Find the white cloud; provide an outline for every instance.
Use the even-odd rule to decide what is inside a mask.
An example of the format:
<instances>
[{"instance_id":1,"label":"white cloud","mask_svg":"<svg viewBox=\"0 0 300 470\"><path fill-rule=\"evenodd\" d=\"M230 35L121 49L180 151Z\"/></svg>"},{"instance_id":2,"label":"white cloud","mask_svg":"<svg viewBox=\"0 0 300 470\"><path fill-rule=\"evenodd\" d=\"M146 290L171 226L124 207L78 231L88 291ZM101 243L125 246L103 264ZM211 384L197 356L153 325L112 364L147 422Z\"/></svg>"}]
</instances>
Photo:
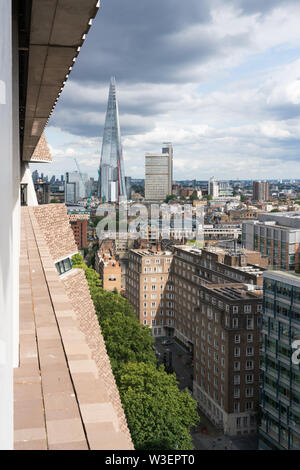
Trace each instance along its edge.
<instances>
[{"instance_id":1,"label":"white cloud","mask_svg":"<svg viewBox=\"0 0 300 470\"><path fill-rule=\"evenodd\" d=\"M300 5L281 5L263 16L259 13L243 15L227 3L215 1L212 11L212 20L210 24L189 26L166 37L166 41L172 40L182 52L190 44L208 43L216 48L216 53L209 55L199 62L188 63L184 68L179 65L175 72L186 79L181 83L119 83L118 88L121 128L123 139L126 173L134 177L144 177L144 156L146 152L159 152L163 141L173 141L175 178L194 178L205 179L213 174L219 178L255 178L290 177L300 171L300 158L298 149L300 144L300 58L280 66L273 51L293 51L293 58L297 47L299 56L300 30L299 25ZM103 127L108 90L108 86L71 81L65 88L63 96L65 104L56 113L54 122L57 127L68 128L72 134L62 142L53 144L52 152L56 160L68 161L68 157L76 156L85 171L92 172L96 177L100 158L101 142L101 131ZM100 137L77 137L78 129L83 131L93 125ZM243 66L248 73L240 74L238 68ZM255 58L261 61L259 68L255 69Z\"/></svg>"}]
</instances>

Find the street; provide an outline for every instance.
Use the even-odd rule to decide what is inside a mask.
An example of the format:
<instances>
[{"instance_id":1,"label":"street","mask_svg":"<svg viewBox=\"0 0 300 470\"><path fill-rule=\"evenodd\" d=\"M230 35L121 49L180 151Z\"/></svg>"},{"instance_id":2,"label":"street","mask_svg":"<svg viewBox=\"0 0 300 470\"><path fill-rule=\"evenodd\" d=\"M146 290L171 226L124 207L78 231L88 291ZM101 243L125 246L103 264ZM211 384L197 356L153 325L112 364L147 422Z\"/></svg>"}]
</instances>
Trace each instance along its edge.
<instances>
[{"instance_id":1,"label":"street","mask_svg":"<svg viewBox=\"0 0 300 470\"><path fill-rule=\"evenodd\" d=\"M200 422L198 426L191 430L194 445L196 450L256 450L258 446L257 436L241 436L233 437L224 435L222 430L216 428L203 413L199 408L198 413L200 417ZM193 373L191 353L173 338L162 337L164 338L156 338L155 343L155 348L159 363L164 363L164 353L170 351L172 358L172 367L179 383L179 389L182 390L187 387L192 393L192 375ZM166 341L172 344L162 344Z\"/></svg>"}]
</instances>

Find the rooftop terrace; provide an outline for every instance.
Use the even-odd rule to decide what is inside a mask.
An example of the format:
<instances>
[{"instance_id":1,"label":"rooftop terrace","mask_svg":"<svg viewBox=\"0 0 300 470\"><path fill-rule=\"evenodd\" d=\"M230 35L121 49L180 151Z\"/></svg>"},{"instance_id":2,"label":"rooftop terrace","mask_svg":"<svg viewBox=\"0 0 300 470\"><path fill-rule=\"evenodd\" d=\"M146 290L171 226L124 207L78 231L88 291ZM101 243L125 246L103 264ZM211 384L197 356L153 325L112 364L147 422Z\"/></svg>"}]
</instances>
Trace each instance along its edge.
<instances>
[{"instance_id":1,"label":"rooftop terrace","mask_svg":"<svg viewBox=\"0 0 300 470\"><path fill-rule=\"evenodd\" d=\"M14 374L14 407L15 449L94 449L133 449L132 443L100 329L83 271L79 270L71 270L62 280L57 272L39 221L42 216L43 207L34 208L24 207L22 213L20 274L20 363Z\"/></svg>"}]
</instances>

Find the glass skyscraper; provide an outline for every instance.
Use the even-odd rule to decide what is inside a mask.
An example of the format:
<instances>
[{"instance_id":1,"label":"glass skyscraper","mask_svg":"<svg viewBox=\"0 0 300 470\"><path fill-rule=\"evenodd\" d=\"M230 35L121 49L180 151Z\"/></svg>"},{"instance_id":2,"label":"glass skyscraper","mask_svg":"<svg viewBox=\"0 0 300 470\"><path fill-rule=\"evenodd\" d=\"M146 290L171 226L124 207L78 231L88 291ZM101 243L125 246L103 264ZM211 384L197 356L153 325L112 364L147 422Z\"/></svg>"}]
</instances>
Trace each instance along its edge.
<instances>
[{"instance_id":1,"label":"glass skyscraper","mask_svg":"<svg viewBox=\"0 0 300 470\"><path fill-rule=\"evenodd\" d=\"M103 202L116 202L127 200L126 193L124 165L122 150L121 137L119 120L118 105L116 95L116 84L115 79L113 76L110 81L109 95L106 115L102 146L98 185L98 196L101 197Z\"/></svg>"},{"instance_id":2,"label":"glass skyscraper","mask_svg":"<svg viewBox=\"0 0 300 470\"><path fill-rule=\"evenodd\" d=\"M259 436L259 448L277 450L300 450L300 364L294 360L295 352L294 342L300 339L300 275L282 271L267 271L264 275L264 298L262 332L263 337L262 366L262 384L260 404L261 410Z\"/></svg>"}]
</instances>

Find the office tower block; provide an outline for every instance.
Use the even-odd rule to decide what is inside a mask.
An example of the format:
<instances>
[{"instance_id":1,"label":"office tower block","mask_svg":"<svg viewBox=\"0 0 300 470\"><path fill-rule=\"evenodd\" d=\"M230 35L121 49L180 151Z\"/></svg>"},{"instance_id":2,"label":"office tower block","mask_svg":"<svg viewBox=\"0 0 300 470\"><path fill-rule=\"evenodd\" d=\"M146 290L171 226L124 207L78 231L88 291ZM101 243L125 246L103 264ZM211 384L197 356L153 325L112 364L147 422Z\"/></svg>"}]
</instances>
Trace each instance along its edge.
<instances>
[{"instance_id":1,"label":"office tower block","mask_svg":"<svg viewBox=\"0 0 300 470\"><path fill-rule=\"evenodd\" d=\"M109 202L126 201L126 191L124 165L122 150L121 137L119 119L118 104L116 96L116 87L115 78L112 77L110 82L109 95L103 136L101 158L99 171L98 190L98 196L102 198L102 201Z\"/></svg>"},{"instance_id":2,"label":"office tower block","mask_svg":"<svg viewBox=\"0 0 300 470\"><path fill-rule=\"evenodd\" d=\"M261 422L259 430L259 448L271 450L300 450L300 367L295 352L294 341L300 340L300 276L292 273L281 271L265 271L264 276L264 294L262 332L263 339L262 356L262 386L260 402L261 412Z\"/></svg>"},{"instance_id":3,"label":"office tower block","mask_svg":"<svg viewBox=\"0 0 300 470\"><path fill-rule=\"evenodd\" d=\"M39 174L37 170L34 170L32 173L32 177L33 183L36 183L37 182L39 178Z\"/></svg>"},{"instance_id":4,"label":"office tower block","mask_svg":"<svg viewBox=\"0 0 300 470\"><path fill-rule=\"evenodd\" d=\"M168 161L168 194L172 194L173 174L173 148L171 143L169 142L165 143L163 143L162 154L166 154L169 156Z\"/></svg>"},{"instance_id":5,"label":"office tower block","mask_svg":"<svg viewBox=\"0 0 300 470\"><path fill-rule=\"evenodd\" d=\"M128 201L129 200L131 199L132 188L132 184L131 177L127 176L125 178L126 193Z\"/></svg>"},{"instance_id":6,"label":"office tower block","mask_svg":"<svg viewBox=\"0 0 300 470\"><path fill-rule=\"evenodd\" d=\"M145 199L149 201L163 201L167 195L172 194L173 165L173 149L171 143L163 144L162 154L146 154L145 159Z\"/></svg>"},{"instance_id":7,"label":"office tower block","mask_svg":"<svg viewBox=\"0 0 300 470\"><path fill-rule=\"evenodd\" d=\"M254 182L253 183L253 200L259 202L263 201L267 201L270 199L270 195L269 182L256 181Z\"/></svg>"},{"instance_id":8,"label":"office tower block","mask_svg":"<svg viewBox=\"0 0 300 470\"><path fill-rule=\"evenodd\" d=\"M246 249L258 251L262 254L267 255L269 259L270 266L290 270L295 270L300 268L299 255L300 231L300 216L298 212L280 212L278 213L272 213L258 214L258 220L244 222L242 228L242 241L243 245Z\"/></svg>"},{"instance_id":9,"label":"office tower block","mask_svg":"<svg viewBox=\"0 0 300 470\"><path fill-rule=\"evenodd\" d=\"M213 178L210 178L208 182L208 195L211 195L213 199L218 197L219 195L219 186L217 181Z\"/></svg>"},{"instance_id":10,"label":"office tower block","mask_svg":"<svg viewBox=\"0 0 300 470\"><path fill-rule=\"evenodd\" d=\"M67 172L65 175L65 202L75 203L79 200L87 196L86 191L86 186L88 178L87 174L82 175L78 172Z\"/></svg>"}]
</instances>

